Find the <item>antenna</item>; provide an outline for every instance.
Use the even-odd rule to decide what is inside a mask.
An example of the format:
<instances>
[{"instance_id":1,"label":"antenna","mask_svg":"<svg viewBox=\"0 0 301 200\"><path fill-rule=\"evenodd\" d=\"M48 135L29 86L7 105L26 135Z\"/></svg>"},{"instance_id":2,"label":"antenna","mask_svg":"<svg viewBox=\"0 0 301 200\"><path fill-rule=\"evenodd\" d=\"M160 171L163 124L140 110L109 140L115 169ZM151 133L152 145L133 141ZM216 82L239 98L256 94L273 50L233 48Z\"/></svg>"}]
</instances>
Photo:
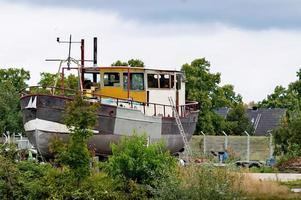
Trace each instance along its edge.
<instances>
[{"instance_id":1,"label":"antenna","mask_svg":"<svg viewBox=\"0 0 301 200\"><path fill-rule=\"evenodd\" d=\"M59 37L57 37L57 42L60 43L67 43L69 44L69 48L67 60L68 71L70 68L71 54L71 44L74 43L81 43L81 41L72 41L72 36L70 33L69 41L61 41Z\"/></svg>"},{"instance_id":2,"label":"antenna","mask_svg":"<svg viewBox=\"0 0 301 200\"><path fill-rule=\"evenodd\" d=\"M93 62L93 60L85 60L84 57L84 39L81 39L81 41L72 41L72 36L70 33L69 40L70 41L61 41L59 37L56 38L56 41L59 43L65 43L69 45L68 50L68 55L67 59L46 59L46 61L50 61L65 62L67 63L67 69L70 70L70 66L71 62L77 62L81 61L81 67L84 67L84 63L85 61L89 62ZM81 44L81 59L75 59L71 57L71 47L72 43L77 43Z\"/></svg>"},{"instance_id":3,"label":"antenna","mask_svg":"<svg viewBox=\"0 0 301 200\"><path fill-rule=\"evenodd\" d=\"M93 60L85 60L84 57L84 39L81 39L81 41L72 41L72 36L70 33L69 40L70 41L61 41L59 37L55 38L58 43L66 43L69 45L68 50L68 55L67 59L46 59L46 61L55 61L60 62L57 74L57 77L54 84L53 93L54 95L56 84L57 86L58 78L59 80L61 73L60 75L61 68L62 70L62 78L61 76L62 82L62 88L64 88L64 66L62 69L62 66L65 62L67 65L67 70L73 69L77 69L78 70L79 86L79 87L82 91L82 69L84 66L84 61L93 62ZM81 53L81 59L79 60L75 59L71 57L71 47L72 43L78 43L82 45L80 45ZM70 66L71 62L77 65L77 67L75 68L71 68Z\"/></svg>"}]
</instances>

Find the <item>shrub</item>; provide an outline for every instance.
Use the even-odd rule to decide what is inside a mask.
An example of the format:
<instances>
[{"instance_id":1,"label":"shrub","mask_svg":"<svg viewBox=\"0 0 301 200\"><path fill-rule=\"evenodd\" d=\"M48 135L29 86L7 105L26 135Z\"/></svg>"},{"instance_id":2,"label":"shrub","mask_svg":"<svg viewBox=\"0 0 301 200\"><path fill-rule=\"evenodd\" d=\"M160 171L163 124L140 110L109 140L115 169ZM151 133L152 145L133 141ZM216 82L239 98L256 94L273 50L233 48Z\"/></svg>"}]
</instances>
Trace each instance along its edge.
<instances>
[{"instance_id":1,"label":"shrub","mask_svg":"<svg viewBox=\"0 0 301 200\"><path fill-rule=\"evenodd\" d=\"M27 199L44 199L50 196L51 194L46 188L45 180L51 171L55 171L57 169L51 168L53 167L49 164L43 164L37 163L30 161L22 161L16 164L19 171L20 175L19 179L22 184L22 190L23 196Z\"/></svg>"},{"instance_id":2,"label":"shrub","mask_svg":"<svg viewBox=\"0 0 301 200\"><path fill-rule=\"evenodd\" d=\"M112 156L109 157L108 161L105 165L104 168L107 173L119 183L124 183L119 186L126 192L132 194L134 193L141 194L149 196L153 196L152 192L153 192L155 188L158 188L160 184L169 178L173 173L175 169L176 163L175 159L165 150L163 143L156 143L146 146L146 135L140 136L135 134L130 137L123 137L119 144L112 144Z\"/></svg>"},{"instance_id":3,"label":"shrub","mask_svg":"<svg viewBox=\"0 0 301 200\"><path fill-rule=\"evenodd\" d=\"M19 199L22 195L22 185L19 178L20 174L14 162L11 160L1 155L0 156L0 199Z\"/></svg>"}]
</instances>

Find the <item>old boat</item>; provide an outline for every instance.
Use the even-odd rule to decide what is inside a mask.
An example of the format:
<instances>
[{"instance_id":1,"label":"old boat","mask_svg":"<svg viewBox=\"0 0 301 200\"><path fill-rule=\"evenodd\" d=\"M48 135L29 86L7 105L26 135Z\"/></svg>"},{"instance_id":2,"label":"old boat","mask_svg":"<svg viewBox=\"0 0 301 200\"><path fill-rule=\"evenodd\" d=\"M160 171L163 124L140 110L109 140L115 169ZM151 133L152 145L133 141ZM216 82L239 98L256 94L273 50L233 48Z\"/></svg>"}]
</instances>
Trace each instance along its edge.
<instances>
[{"instance_id":1,"label":"old boat","mask_svg":"<svg viewBox=\"0 0 301 200\"><path fill-rule=\"evenodd\" d=\"M166 143L168 150L172 153L180 152L184 146L183 139L178 128L168 97L173 99L187 138L190 139L195 130L198 116L198 106L197 102L190 102L185 100L185 77L181 71L171 70L166 70L148 69L140 67L85 67L81 64L73 60L78 66L79 82L81 92L86 100L100 105L97 124L93 130L94 135L89 139L89 146L93 147L97 155L107 155L111 154L110 143L116 143L124 136L130 136L134 131L139 134L147 134L150 143L163 139ZM49 94L41 93L35 87L31 87L23 91L21 99L21 106L25 131L30 141L43 156L49 156L48 144L54 136L67 140L69 131L63 122L63 118L64 108L67 102L73 99L71 92L64 88L64 83L62 82L61 87L57 88L53 87L49 88ZM64 76L64 70L71 68L69 67L61 67L62 63L72 61L72 59L61 60L60 66L62 81Z\"/></svg>"}]
</instances>

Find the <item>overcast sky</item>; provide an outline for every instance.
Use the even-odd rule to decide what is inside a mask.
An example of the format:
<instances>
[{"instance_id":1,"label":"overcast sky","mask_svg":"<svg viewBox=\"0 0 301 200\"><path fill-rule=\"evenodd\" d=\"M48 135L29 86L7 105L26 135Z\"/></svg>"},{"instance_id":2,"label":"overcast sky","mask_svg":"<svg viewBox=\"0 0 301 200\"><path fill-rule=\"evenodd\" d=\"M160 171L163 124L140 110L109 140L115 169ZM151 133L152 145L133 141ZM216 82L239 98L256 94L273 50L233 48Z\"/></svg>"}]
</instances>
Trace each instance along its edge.
<instances>
[{"instance_id":1,"label":"overcast sky","mask_svg":"<svg viewBox=\"0 0 301 200\"><path fill-rule=\"evenodd\" d=\"M0 67L22 67L31 71L32 77L30 84L36 84L39 79L39 73L45 71L53 73L57 71L57 63L44 62L48 58L67 58L67 45L56 43L56 36L66 40L71 33L74 40L86 39L87 60L92 58L92 40L94 36L99 37L99 65L107 66L118 59L126 61L133 57L143 60L147 67L157 68L180 69L181 65L191 61L196 58L206 57L212 65L211 71L222 73L222 84L231 84L235 86L235 91L241 94L245 102L260 101L273 91L276 85L280 84L285 86L296 79L296 72L301 66L301 1L297 0L157 0L6 0L0 1ZM79 58L79 46L74 44L72 57Z\"/></svg>"}]
</instances>

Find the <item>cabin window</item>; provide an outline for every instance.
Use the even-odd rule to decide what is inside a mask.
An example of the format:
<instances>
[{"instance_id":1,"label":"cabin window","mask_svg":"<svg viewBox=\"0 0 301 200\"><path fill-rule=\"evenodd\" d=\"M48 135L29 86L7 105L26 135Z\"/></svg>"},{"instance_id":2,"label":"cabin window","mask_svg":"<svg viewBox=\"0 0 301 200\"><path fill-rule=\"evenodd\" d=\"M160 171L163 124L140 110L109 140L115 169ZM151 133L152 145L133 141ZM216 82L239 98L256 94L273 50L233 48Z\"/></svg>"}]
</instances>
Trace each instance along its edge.
<instances>
[{"instance_id":1,"label":"cabin window","mask_svg":"<svg viewBox=\"0 0 301 200\"><path fill-rule=\"evenodd\" d=\"M144 74L142 73L130 73L130 89L133 90L144 90ZM128 85L127 87L128 81L128 73L124 73L123 76L123 87L126 91L128 87Z\"/></svg>"},{"instance_id":2,"label":"cabin window","mask_svg":"<svg viewBox=\"0 0 301 200\"><path fill-rule=\"evenodd\" d=\"M148 74L147 77L148 84L148 88L159 88L158 81L158 79L159 75L155 74Z\"/></svg>"},{"instance_id":3,"label":"cabin window","mask_svg":"<svg viewBox=\"0 0 301 200\"><path fill-rule=\"evenodd\" d=\"M166 74L160 74L160 88L170 88L170 75Z\"/></svg>"},{"instance_id":4,"label":"cabin window","mask_svg":"<svg viewBox=\"0 0 301 200\"><path fill-rule=\"evenodd\" d=\"M174 79L174 75L171 75L171 88L174 88L174 84L175 80Z\"/></svg>"},{"instance_id":5,"label":"cabin window","mask_svg":"<svg viewBox=\"0 0 301 200\"><path fill-rule=\"evenodd\" d=\"M91 89L91 86L95 87L99 87L100 85L100 74L98 73L84 73L84 89Z\"/></svg>"},{"instance_id":6,"label":"cabin window","mask_svg":"<svg viewBox=\"0 0 301 200\"><path fill-rule=\"evenodd\" d=\"M119 87L120 85L120 77L119 73L104 73L104 86L110 86Z\"/></svg>"},{"instance_id":7,"label":"cabin window","mask_svg":"<svg viewBox=\"0 0 301 200\"><path fill-rule=\"evenodd\" d=\"M176 76L176 89L179 90L181 89L181 76L182 75L178 74Z\"/></svg>"}]
</instances>

